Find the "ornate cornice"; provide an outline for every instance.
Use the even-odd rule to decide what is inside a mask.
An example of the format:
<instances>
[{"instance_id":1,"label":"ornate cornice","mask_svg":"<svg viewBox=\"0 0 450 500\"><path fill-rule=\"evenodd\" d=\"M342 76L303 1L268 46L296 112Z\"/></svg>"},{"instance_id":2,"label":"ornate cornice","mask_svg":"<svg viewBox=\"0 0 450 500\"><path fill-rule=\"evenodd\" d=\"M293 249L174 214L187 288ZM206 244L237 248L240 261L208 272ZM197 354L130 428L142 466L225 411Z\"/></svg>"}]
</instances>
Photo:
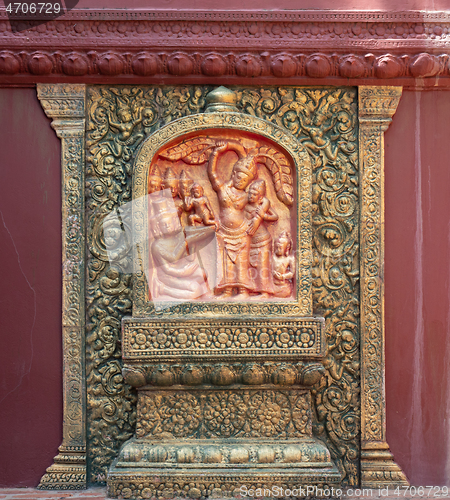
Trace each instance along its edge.
<instances>
[{"instance_id":1,"label":"ornate cornice","mask_svg":"<svg viewBox=\"0 0 450 500\"><path fill-rule=\"evenodd\" d=\"M426 21L450 21L450 13L445 11L434 11L428 12L420 10L396 11L368 10L337 10L333 11L316 9L312 10L274 10L270 11L264 10L219 10L209 11L190 9L167 9L141 8L137 10L125 9L74 9L59 18L64 20L164 20L239 21L252 21L256 20L269 21L303 21L338 22L354 21L373 22L396 22L411 21L415 22ZM0 9L0 19L8 19L4 5ZM14 15L14 18L20 19L27 16ZM46 19L36 14L35 19Z\"/></svg>"},{"instance_id":2,"label":"ornate cornice","mask_svg":"<svg viewBox=\"0 0 450 500\"><path fill-rule=\"evenodd\" d=\"M218 11L213 12L191 11L117 11L75 11L48 23L37 20L16 19L12 29L4 11L0 11L0 82L73 81L87 82L105 79L123 82L142 79L169 81L189 77L192 81L217 83L220 79L240 83L259 78L265 82L301 84L391 84L407 86L450 86L449 58L450 52L450 13L445 12L297 11L252 12Z\"/></svg>"}]
</instances>

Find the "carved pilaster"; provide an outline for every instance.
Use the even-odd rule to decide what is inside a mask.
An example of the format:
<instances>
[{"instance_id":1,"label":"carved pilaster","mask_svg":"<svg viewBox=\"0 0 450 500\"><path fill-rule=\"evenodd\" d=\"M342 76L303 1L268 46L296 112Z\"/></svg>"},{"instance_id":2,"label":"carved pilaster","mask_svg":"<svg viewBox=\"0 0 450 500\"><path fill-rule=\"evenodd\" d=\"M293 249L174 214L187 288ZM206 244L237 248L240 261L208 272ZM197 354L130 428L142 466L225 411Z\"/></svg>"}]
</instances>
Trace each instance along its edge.
<instances>
[{"instance_id":1,"label":"carved pilaster","mask_svg":"<svg viewBox=\"0 0 450 500\"><path fill-rule=\"evenodd\" d=\"M394 461L386 440L385 373L384 334L384 132L388 127L395 112L402 92L402 87L375 87L363 86L359 88L360 160L361 186L361 287L361 343L362 353L361 406L361 482L363 487L374 488L397 485L407 485L408 481L398 465Z\"/></svg>"},{"instance_id":2,"label":"carved pilaster","mask_svg":"<svg viewBox=\"0 0 450 500\"><path fill-rule=\"evenodd\" d=\"M84 339L85 323L85 233L84 210L84 148L85 126L85 85L57 84L53 85L39 84L37 88L39 99L47 116L53 119L52 125L61 141L62 189L62 279L63 283L62 294L63 374L63 440L53 464L47 469L38 487L42 489L86 489L86 436L85 351Z\"/></svg>"}]
</instances>

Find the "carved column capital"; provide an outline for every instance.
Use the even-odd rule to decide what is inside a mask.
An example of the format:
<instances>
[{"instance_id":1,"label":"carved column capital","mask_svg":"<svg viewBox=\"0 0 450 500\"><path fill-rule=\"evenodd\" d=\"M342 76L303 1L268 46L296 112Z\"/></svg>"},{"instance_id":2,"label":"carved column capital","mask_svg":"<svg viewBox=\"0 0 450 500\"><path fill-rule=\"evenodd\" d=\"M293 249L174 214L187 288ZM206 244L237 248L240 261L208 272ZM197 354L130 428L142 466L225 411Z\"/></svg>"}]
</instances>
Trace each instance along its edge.
<instances>
[{"instance_id":1,"label":"carved column capital","mask_svg":"<svg viewBox=\"0 0 450 500\"><path fill-rule=\"evenodd\" d=\"M407 485L408 481L398 465L394 461L386 441L385 372L384 331L384 132L388 127L395 112L402 92L402 87L359 87L360 160L361 186L361 224L360 228L361 252L361 336L362 361L361 398L361 486L374 488L397 485Z\"/></svg>"},{"instance_id":2,"label":"carved column capital","mask_svg":"<svg viewBox=\"0 0 450 500\"><path fill-rule=\"evenodd\" d=\"M85 98L85 85L50 84L37 86L38 96L47 116L53 119L52 126L61 140L62 192L62 241L63 283L62 299L63 304L62 319L63 347L63 384L64 388L63 419L63 440L53 465L48 468L39 485L39 489L86 489L86 446L85 343L84 337L85 327L85 271L84 176Z\"/></svg>"},{"instance_id":3,"label":"carved column capital","mask_svg":"<svg viewBox=\"0 0 450 500\"><path fill-rule=\"evenodd\" d=\"M360 127L373 127L380 126L383 132L387 129L397 108L402 92L402 87L386 86L382 87L376 86L359 86L359 119Z\"/></svg>"}]
</instances>

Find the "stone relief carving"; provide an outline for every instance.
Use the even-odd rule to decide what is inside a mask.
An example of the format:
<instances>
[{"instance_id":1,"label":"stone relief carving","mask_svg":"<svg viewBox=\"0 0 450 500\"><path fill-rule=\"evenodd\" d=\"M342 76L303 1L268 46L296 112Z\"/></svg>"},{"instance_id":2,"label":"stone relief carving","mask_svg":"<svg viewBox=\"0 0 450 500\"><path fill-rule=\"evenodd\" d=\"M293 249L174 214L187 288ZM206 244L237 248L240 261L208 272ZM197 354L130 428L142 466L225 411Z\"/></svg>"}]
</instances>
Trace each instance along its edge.
<instances>
[{"instance_id":1,"label":"stone relief carving","mask_svg":"<svg viewBox=\"0 0 450 500\"><path fill-rule=\"evenodd\" d=\"M148 202L149 228L156 240L150 246L151 267L156 271L148 275L153 300L163 297L196 300L256 299L278 297L272 279L272 236L265 226L270 223L274 224L273 234L290 229L295 220L289 210L293 199L293 176L290 161L281 151L238 133L233 134L210 132L183 141L161 151L151 165L148 178L149 192ZM199 266L195 259L196 244L206 240L209 236L216 236L218 245L201 259L209 265L207 270ZM165 169L164 177L158 185L162 191L155 189L155 172ZM284 210L280 218L268 197L275 197L276 204ZM220 276L213 284L212 275ZM292 279L296 267L292 267ZM188 175L195 177L195 183Z\"/></svg>"},{"instance_id":2,"label":"stone relief carving","mask_svg":"<svg viewBox=\"0 0 450 500\"><path fill-rule=\"evenodd\" d=\"M251 89L238 90L238 105L241 110L286 128L303 142L314 160L313 213L313 241L317 254L313 271L313 298L315 311L325 315L328 346L326 355L327 375L313 391L315 411L313 422L315 434L325 440L344 477L344 484L358 484L359 433L357 423L359 419L359 298L358 275L359 271L358 248L358 161L356 115L356 92L352 89L264 88L258 91ZM91 195L89 218L93 227L100 231L100 225L92 222L99 219L112 209L130 200L130 161L142 138L157 129L160 123L168 123L173 119L200 111L205 105L206 88L170 88L90 87L88 91L88 188ZM92 481L103 480L106 467L116 454L121 443L132 435L134 396L122 385L105 387L106 378L99 370L111 372L120 378L118 365L119 349L116 343L114 352L101 362L97 353L103 349L103 341L98 338L100 322L109 318L118 320L130 311L129 289L121 278L116 287L117 295L106 295L100 286L101 278L111 279L106 261L92 256L88 264L91 280L89 291L90 307L88 311L91 334L88 349L88 373L98 381L96 394L90 389L88 404L93 412L89 426L94 441L91 458ZM130 109L148 109L149 121L137 123L122 150L122 156L116 157L115 132L109 125L108 110L116 110L118 96L129 103ZM321 134L323 142L312 140L313 127L329 129ZM102 240L94 231L90 231L89 242ZM103 442L101 437L112 433L116 436L114 440ZM97 342L98 350L92 347Z\"/></svg>"},{"instance_id":3,"label":"stone relief carving","mask_svg":"<svg viewBox=\"0 0 450 500\"><path fill-rule=\"evenodd\" d=\"M379 336L368 338L375 348L372 358L364 351L360 354L359 324L359 253L358 240L359 170L356 117L356 92L352 89L274 88L238 89L238 107L242 112L261 117L290 131L310 150L313 161L313 242L315 253L313 275L313 303L315 312L325 316L325 377L317 377L318 366L258 365L223 366L216 372L206 362L204 370L185 364L168 370L164 365L148 371L123 371L128 384L124 384L121 369L119 334L121 317L131 314L131 278L123 270L129 268L131 244L113 223L105 222L107 215L131 199L131 164L141 140L167 122L204 110L207 87L103 87L87 87L86 192L88 258L86 372L88 381L87 426L89 482L104 482L107 468L122 443L132 435L135 421L135 396L130 386L174 378L188 385L200 380L227 380L236 376L242 381L256 379L286 385L295 382L312 387L311 423L314 435L324 440L341 472L344 484L353 485L359 483L360 356L364 362L382 364L383 339ZM363 397L364 414L373 414L372 424L363 421L363 484L405 483L405 478L393 461L385 441L384 404L378 381L383 373L369 371L364 383L368 391ZM365 217L380 214L382 187L374 199L367 184L372 171L379 176L382 159L382 133L394 111L399 95L393 90L384 95L382 88L379 96L376 91L367 92L361 105L369 118L360 139L364 154L372 152L376 161L363 171L367 179L363 185ZM85 484L84 443L76 446L63 446L49 477L41 483L44 488L80 488ZM292 294L289 234L279 233L272 256L274 286L287 287ZM48 85L42 105L63 120L71 114L70 86ZM189 484L190 478L179 477L181 490L199 495L222 492L229 479L225 475L208 484ZM382 326L382 309L370 306L370 295L365 280L361 290L367 305L363 334L372 331L370 310ZM180 199L187 210L190 205L189 194L193 197L191 179L180 174ZM73 169L78 157L76 139L71 152L63 153L63 168ZM367 245L362 247L365 277L370 280L371 268ZM378 251L382 246L379 233L372 235L370 226L364 226L364 238L375 238L374 244ZM67 331L64 338L77 349L83 348L83 340ZM152 486L138 492L143 498L164 492ZM155 169L152 173L155 192L159 189L163 174ZM76 456L80 474L75 477L67 463ZM135 494L127 485L119 485L118 489L125 498ZM116 249L113 262L109 261L106 250L110 244ZM258 478L242 478L242 484L255 485ZM189 334L181 335L179 344L188 346ZM154 450L158 460L171 450ZM75 291L70 297L78 303L83 294ZM216 226L195 219L194 226ZM372 113L379 117L380 127L371 120ZM67 370L79 370L68 360ZM185 218L194 213L194 208L181 215ZM284 273L282 285L276 280ZM67 241L80 241L72 235ZM218 214L212 208L215 223ZM126 228L131 221L122 220ZM252 306L244 310L251 314Z\"/></svg>"},{"instance_id":4,"label":"stone relief carving","mask_svg":"<svg viewBox=\"0 0 450 500\"><path fill-rule=\"evenodd\" d=\"M272 438L303 437L311 434L311 417L309 397L309 391L268 391L248 390L238 394L232 391L218 391L214 392L200 391L194 395L181 392L165 391L161 397L149 391L140 401L139 411L146 416L138 424L136 433L138 438L150 436L154 439L158 436L163 441L178 438L194 437L198 438L221 437L261 437ZM280 461L290 462L284 454ZM189 425L182 425L182 420L189 421ZM166 419L167 414L173 415L173 418ZM182 411L176 411L181 407Z\"/></svg>"}]
</instances>

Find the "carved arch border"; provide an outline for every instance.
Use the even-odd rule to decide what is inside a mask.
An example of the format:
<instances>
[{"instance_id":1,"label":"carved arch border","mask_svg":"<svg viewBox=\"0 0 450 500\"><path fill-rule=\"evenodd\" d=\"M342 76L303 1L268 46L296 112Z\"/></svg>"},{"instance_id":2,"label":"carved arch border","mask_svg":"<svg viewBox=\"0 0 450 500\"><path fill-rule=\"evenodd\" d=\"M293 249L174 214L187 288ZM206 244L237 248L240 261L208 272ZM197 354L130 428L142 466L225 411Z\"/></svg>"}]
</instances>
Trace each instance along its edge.
<instances>
[{"instance_id":1,"label":"carved arch border","mask_svg":"<svg viewBox=\"0 0 450 500\"><path fill-rule=\"evenodd\" d=\"M86 460L86 382L84 351L85 347L85 227L84 214L85 122L86 84L37 84L38 98L62 143L61 154L62 187L63 299L62 323L63 345L63 440L53 464L48 468L39 485L39 489L82 489L87 487ZM375 488L409 483L392 456L386 438L384 326L384 134L397 107L402 91L401 87L359 86L359 155L361 203L360 235L361 249L361 429L361 486Z\"/></svg>"},{"instance_id":2,"label":"carved arch border","mask_svg":"<svg viewBox=\"0 0 450 500\"><path fill-rule=\"evenodd\" d=\"M222 303L218 302L197 304L191 307L191 303L186 302L165 310L164 315L191 314L201 315L210 313L230 316L239 316L243 314L261 315L272 314L283 314L291 316L312 316L312 288L311 284L312 238L310 205L312 196L312 168L308 152L290 133L269 122L247 114L228 112L207 112L188 116L175 120L164 126L146 139L137 153L133 173L133 210L138 207L137 214L133 214L136 241L146 241L144 229L140 221L145 218L146 211L144 207L147 168L157 151L173 140L193 131L197 132L212 129L223 129L248 132L256 134L278 143L292 158L296 168L297 190L297 257L298 255L296 301L282 302L271 304L258 304ZM147 304L143 299L146 294L146 285L142 270L135 273L134 284L133 315L138 316L155 313L154 307ZM133 257L135 264L134 269L143 269L142 255L148 255L145 247L142 252L135 252ZM135 228L142 227L141 233ZM301 203L306 200L310 203Z\"/></svg>"}]
</instances>

